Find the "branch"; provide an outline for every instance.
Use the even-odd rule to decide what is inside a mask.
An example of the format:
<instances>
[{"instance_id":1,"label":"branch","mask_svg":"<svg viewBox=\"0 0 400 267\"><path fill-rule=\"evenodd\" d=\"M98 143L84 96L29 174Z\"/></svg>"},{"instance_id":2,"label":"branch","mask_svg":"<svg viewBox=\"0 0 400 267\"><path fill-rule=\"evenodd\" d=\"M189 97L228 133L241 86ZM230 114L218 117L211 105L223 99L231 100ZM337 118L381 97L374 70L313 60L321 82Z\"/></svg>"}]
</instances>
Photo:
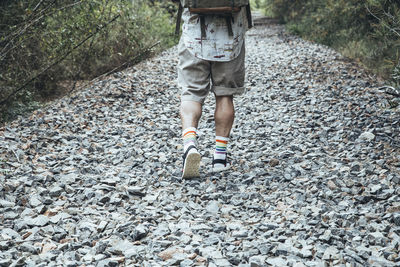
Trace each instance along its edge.
<instances>
[{"instance_id":1,"label":"branch","mask_svg":"<svg viewBox=\"0 0 400 267\"><path fill-rule=\"evenodd\" d=\"M22 41L7 50L7 51L3 52L9 45L14 40L19 37L26 32L27 29L34 25L46 16L52 15L58 11L61 11L79 4L83 2L81 1L56 9L52 12L51 12L41 15L43 13L53 5L56 1L57 0L54 0L51 4L44 9L39 12L36 18L32 19L29 23L28 25L27 25L17 33L14 34L14 38L12 33L4 39L11 38L12 38L5 46L2 50L1 52L1 56L0 61L3 60L8 53L19 45ZM27 21L28 20L24 21L27 22Z\"/></svg>"},{"instance_id":2,"label":"branch","mask_svg":"<svg viewBox=\"0 0 400 267\"><path fill-rule=\"evenodd\" d=\"M395 34L399 36L400 38L400 33L396 31L396 30L392 28L382 21L382 19L377 16L371 11L367 5L366 4L366 8L370 14L380 22L382 23L382 25L391 31Z\"/></svg>"},{"instance_id":3,"label":"branch","mask_svg":"<svg viewBox=\"0 0 400 267\"><path fill-rule=\"evenodd\" d=\"M27 24L29 19L34 16L34 13L32 13L28 18L23 21L24 22L19 23L19 25L24 24L23 27L24 25L23 29L19 29L18 32L9 34L8 36L4 37L4 41L10 38L12 39L3 47L1 53L3 54L2 57L1 61L9 51L16 47L16 45L5 52L3 52L12 42L14 40L20 36L31 26L37 21L41 18L43 17L43 16L38 19L33 19L28 26ZM54 4L55 4L56 0L53 1L53 2L43 9L38 13L38 17L41 13L45 12L48 9ZM34 11L38 8L41 3L41 1L34 9ZM18 24L17 25L14 26L17 26Z\"/></svg>"},{"instance_id":4,"label":"branch","mask_svg":"<svg viewBox=\"0 0 400 267\"><path fill-rule=\"evenodd\" d=\"M160 41L157 41L157 42L150 46L144 49L137 55L132 59L115 68L108 72L103 74L98 77L97 78L106 76L116 72L126 67L130 64L134 62L140 57L144 54L146 53L156 46L160 44Z\"/></svg>"},{"instance_id":5,"label":"branch","mask_svg":"<svg viewBox=\"0 0 400 267\"><path fill-rule=\"evenodd\" d=\"M160 41L157 41L157 42L150 46L144 49L137 55L132 59L127 61L119 66L107 72L102 74L99 76L95 78L88 82L90 83L101 78L109 75L127 67L132 63L134 62L144 54L146 53L156 46L160 44ZM72 93L75 89L76 82L75 82L73 87L68 93L68 94ZM85 86L85 85L78 87L81 88Z\"/></svg>"},{"instance_id":6,"label":"branch","mask_svg":"<svg viewBox=\"0 0 400 267\"><path fill-rule=\"evenodd\" d=\"M400 97L400 93L399 90L391 86L383 86L377 89L379 90L383 90L384 92L385 93L396 97ZM384 90L384 89L388 89L389 90Z\"/></svg>"},{"instance_id":7,"label":"branch","mask_svg":"<svg viewBox=\"0 0 400 267\"><path fill-rule=\"evenodd\" d=\"M38 74L31 78L25 81L22 86L21 86L6 97L6 99L0 102L0 105L4 105L8 102L10 98L23 89L28 85L35 80L41 75L53 67L61 62L75 50L85 43L88 40L98 33L100 31L112 23L121 16L119 13L118 15L104 25L100 27L97 28L96 31L91 34L75 46L65 54L48 66L42 71Z\"/></svg>"}]
</instances>

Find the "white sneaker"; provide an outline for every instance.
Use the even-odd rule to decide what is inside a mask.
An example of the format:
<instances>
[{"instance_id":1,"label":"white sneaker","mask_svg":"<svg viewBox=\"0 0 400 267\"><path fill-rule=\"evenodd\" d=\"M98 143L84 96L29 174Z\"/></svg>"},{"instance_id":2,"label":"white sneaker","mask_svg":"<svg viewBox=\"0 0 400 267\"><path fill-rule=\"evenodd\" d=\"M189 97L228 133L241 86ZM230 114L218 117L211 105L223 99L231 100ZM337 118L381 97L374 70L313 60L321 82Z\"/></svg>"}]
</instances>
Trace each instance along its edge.
<instances>
[{"instance_id":1,"label":"white sneaker","mask_svg":"<svg viewBox=\"0 0 400 267\"><path fill-rule=\"evenodd\" d=\"M231 165L227 162L227 158L224 159L226 160L218 159L214 159L214 157L212 162L213 168L213 172L221 172L230 169Z\"/></svg>"},{"instance_id":2,"label":"white sneaker","mask_svg":"<svg viewBox=\"0 0 400 267\"><path fill-rule=\"evenodd\" d=\"M184 155L183 156L183 167L182 178L184 179L200 177L199 168L201 159L201 155L200 154L197 150L195 146L190 146L186 151Z\"/></svg>"}]
</instances>

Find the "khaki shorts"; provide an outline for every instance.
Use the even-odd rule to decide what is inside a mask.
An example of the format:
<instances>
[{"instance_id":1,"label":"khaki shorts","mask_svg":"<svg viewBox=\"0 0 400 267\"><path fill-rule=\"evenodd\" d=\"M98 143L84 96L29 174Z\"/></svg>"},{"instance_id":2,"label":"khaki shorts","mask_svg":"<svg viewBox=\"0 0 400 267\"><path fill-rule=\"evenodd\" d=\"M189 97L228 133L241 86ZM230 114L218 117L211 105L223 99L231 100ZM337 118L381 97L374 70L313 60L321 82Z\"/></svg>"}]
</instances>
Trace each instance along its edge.
<instances>
[{"instance_id":1,"label":"khaki shorts","mask_svg":"<svg viewBox=\"0 0 400 267\"><path fill-rule=\"evenodd\" d=\"M178 47L179 56L178 71L178 85L181 89L181 101L195 101L203 104L210 90L217 96L229 96L242 94L244 91L245 67L245 45L243 44L242 49L238 57L231 61L227 62L220 62L203 60L196 57L188 51L181 40Z\"/></svg>"}]
</instances>

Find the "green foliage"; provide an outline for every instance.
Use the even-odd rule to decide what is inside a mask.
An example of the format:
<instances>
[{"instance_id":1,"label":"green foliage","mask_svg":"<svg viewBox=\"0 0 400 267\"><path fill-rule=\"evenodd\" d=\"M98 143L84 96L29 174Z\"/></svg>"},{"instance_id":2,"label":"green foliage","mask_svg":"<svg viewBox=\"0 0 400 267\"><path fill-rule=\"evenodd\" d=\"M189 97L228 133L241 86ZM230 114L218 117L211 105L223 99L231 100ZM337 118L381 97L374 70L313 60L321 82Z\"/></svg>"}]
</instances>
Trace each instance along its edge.
<instances>
[{"instance_id":1,"label":"green foliage","mask_svg":"<svg viewBox=\"0 0 400 267\"><path fill-rule=\"evenodd\" d=\"M250 0L250 4L252 9L261 9L262 7L262 0Z\"/></svg>"},{"instance_id":2,"label":"green foliage","mask_svg":"<svg viewBox=\"0 0 400 267\"><path fill-rule=\"evenodd\" d=\"M359 59L368 67L384 77L389 78L391 74L393 79L398 83L400 82L398 73L399 69L398 64L400 48L400 2L395 0L285 0L264 0L264 9L269 10L275 17L279 18L282 22L287 23L287 28L292 32L308 39L336 48L346 56Z\"/></svg>"},{"instance_id":3,"label":"green foliage","mask_svg":"<svg viewBox=\"0 0 400 267\"><path fill-rule=\"evenodd\" d=\"M160 45L156 46L156 52L171 46L176 43L177 39L174 35L174 13L177 6L173 3L165 3L165 1L132 0L66 0L62 1L46 0L22 1L5 0L0 2L0 102L8 98L7 104L0 106L0 122L10 119L19 114L24 110L30 110L36 107L41 100L51 98L60 91L60 83L85 79L90 79L113 69L133 60L139 60L151 55L146 49L159 41ZM9 99L10 93L15 92L18 88L23 88ZM32 77L38 77L30 83L24 86Z\"/></svg>"}]
</instances>

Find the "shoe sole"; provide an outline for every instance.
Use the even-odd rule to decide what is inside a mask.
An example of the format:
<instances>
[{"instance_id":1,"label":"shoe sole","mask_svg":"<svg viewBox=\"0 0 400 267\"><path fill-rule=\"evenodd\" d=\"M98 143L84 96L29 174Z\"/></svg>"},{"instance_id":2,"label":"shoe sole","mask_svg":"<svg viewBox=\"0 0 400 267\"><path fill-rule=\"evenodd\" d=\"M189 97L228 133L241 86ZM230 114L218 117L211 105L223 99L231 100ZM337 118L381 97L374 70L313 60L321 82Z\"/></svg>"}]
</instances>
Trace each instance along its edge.
<instances>
[{"instance_id":1,"label":"shoe sole","mask_svg":"<svg viewBox=\"0 0 400 267\"><path fill-rule=\"evenodd\" d=\"M231 165L229 164L228 163L226 167L214 168L213 167L213 172L216 173L220 172L225 171L231 168Z\"/></svg>"},{"instance_id":2,"label":"shoe sole","mask_svg":"<svg viewBox=\"0 0 400 267\"><path fill-rule=\"evenodd\" d=\"M201 155L199 153L195 152L193 153L189 153L185 161L185 165L183 171L182 178L184 179L195 178L200 177L199 168L201 159Z\"/></svg>"}]
</instances>

